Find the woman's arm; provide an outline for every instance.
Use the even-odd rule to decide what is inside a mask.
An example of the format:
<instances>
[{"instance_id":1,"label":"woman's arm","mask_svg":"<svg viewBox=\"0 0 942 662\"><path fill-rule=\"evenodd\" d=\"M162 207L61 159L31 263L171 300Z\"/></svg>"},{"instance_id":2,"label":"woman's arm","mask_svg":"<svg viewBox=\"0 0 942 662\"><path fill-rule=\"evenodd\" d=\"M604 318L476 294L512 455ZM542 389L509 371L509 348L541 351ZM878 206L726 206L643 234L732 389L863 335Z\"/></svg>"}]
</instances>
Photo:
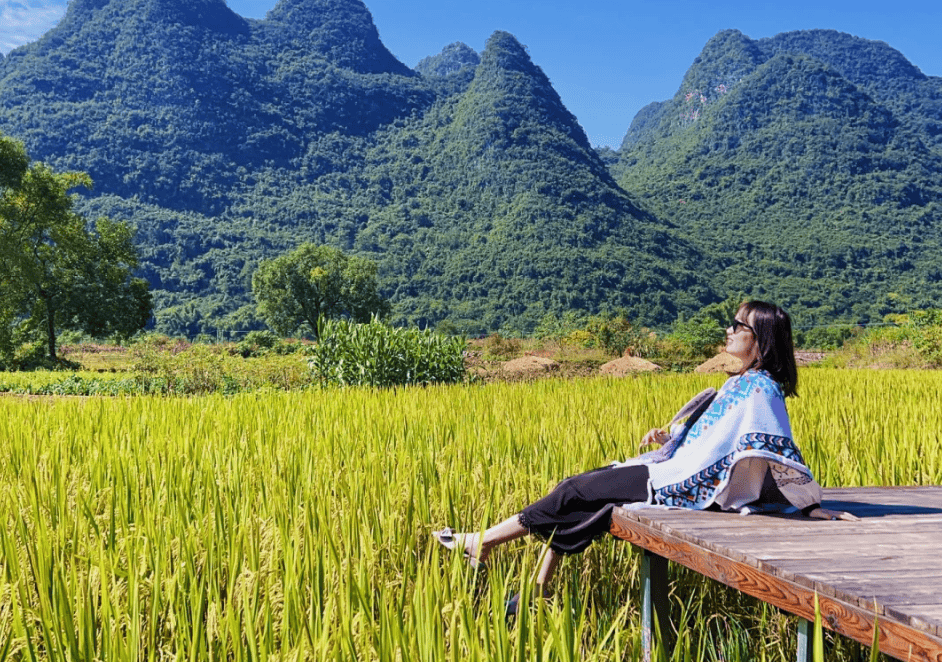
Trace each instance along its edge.
<instances>
[{"instance_id":1,"label":"woman's arm","mask_svg":"<svg viewBox=\"0 0 942 662\"><path fill-rule=\"evenodd\" d=\"M642 447L652 445L662 445L666 443L670 440L670 434L668 431L661 429L652 429L642 438L641 445Z\"/></svg>"}]
</instances>

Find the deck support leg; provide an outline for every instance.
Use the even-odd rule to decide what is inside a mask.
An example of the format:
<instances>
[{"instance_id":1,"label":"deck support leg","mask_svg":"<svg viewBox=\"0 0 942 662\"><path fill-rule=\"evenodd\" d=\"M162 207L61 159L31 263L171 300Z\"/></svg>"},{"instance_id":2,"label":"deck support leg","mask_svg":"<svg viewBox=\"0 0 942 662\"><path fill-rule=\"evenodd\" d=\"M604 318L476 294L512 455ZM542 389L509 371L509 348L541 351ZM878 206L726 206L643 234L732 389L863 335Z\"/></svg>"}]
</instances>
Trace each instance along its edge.
<instances>
[{"instance_id":1,"label":"deck support leg","mask_svg":"<svg viewBox=\"0 0 942 662\"><path fill-rule=\"evenodd\" d=\"M799 618L798 625L797 656L797 662L812 662L813 658L814 628L814 623L803 618Z\"/></svg>"},{"instance_id":2,"label":"deck support leg","mask_svg":"<svg viewBox=\"0 0 942 662\"><path fill-rule=\"evenodd\" d=\"M669 609L667 571L668 565L667 559L644 549L641 564L642 606L642 639L643 661L651 662L654 637L658 636L660 647L670 654L671 642L671 630L669 622Z\"/></svg>"}]
</instances>

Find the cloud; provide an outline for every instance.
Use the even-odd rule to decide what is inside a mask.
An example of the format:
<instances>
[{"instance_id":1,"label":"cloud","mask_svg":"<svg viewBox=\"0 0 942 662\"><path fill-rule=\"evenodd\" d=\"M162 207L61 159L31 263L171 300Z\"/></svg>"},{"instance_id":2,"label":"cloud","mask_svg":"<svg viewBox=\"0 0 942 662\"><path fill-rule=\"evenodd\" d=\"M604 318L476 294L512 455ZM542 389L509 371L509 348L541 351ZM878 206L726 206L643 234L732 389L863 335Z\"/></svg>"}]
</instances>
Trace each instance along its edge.
<instances>
[{"instance_id":1,"label":"cloud","mask_svg":"<svg viewBox=\"0 0 942 662\"><path fill-rule=\"evenodd\" d=\"M67 4L65 0L0 0L0 52L5 54L17 47L35 40L57 24L66 11Z\"/></svg>"}]
</instances>

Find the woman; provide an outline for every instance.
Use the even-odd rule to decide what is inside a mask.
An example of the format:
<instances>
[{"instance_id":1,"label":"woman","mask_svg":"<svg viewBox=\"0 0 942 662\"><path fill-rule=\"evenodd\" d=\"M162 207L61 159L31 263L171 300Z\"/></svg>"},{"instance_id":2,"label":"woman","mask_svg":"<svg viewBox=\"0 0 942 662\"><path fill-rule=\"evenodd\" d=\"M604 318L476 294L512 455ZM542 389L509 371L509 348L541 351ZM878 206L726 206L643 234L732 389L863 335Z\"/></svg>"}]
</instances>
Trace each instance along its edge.
<instances>
[{"instance_id":1,"label":"woman","mask_svg":"<svg viewBox=\"0 0 942 662\"><path fill-rule=\"evenodd\" d=\"M741 360L743 368L710 397L699 396L681 412L693 410L686 422L674 425L671 430L653 429L644 436L642 445L659 445L660 450L563 480L550 494L482 533L453 533L449 528L432 534L446 547L461 550L473 564L484 563L494 546L533 533L550 542L536 582L545 594L561 555L582 552L594 539L609 531L614 506L673 506L693 509L754 510L770 509L800 511L811 517L829 519L857 519L852 515L820 508L821 492L793 441L784 398L796 395L797 378L790 319L782 308L756 300L741 305L726 333L726 352ZM509 614L516 611L516 599L507 605Z\"/></svg>"}]
</instances>

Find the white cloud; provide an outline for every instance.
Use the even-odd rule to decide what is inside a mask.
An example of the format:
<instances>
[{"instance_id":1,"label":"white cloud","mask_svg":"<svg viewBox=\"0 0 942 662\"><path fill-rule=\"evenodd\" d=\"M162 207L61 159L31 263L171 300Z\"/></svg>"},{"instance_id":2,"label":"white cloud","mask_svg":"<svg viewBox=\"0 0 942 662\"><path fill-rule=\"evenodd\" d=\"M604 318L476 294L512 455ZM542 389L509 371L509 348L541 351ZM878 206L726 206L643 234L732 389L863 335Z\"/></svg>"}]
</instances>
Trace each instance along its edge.
<instances>
[{"instance_id":1,"label":"white cloud","mask_svg":"<svg viewBox=\"0 0 942 662\"><path fill-rule=\"evenodd\" d=\"M0 0L0 52L5 54L17 47L35 40L57 24L66 11L67 4L65 0Z\"/></svg>"}]
</instances>

